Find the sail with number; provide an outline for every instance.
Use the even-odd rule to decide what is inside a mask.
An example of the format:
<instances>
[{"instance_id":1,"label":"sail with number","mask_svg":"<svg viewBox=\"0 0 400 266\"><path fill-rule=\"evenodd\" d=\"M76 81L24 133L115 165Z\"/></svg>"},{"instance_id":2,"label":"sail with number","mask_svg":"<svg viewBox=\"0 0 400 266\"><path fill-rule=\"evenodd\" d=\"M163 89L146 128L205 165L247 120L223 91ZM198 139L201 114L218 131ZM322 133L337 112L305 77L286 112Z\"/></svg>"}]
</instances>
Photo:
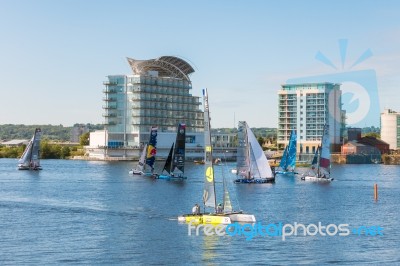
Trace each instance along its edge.
<instances>
[{"instance_id":1,"label":"sail with number","mask_svg":"<svg viewBox=\"0 0 400 266\"><path fill-rule=\"evenodd\" d=\"M204 143L205 147L204 164L204 184L203 201L205 206L216 209L216 202L215 183L214 174L212 153L211 132L209 113L208 94L206 89L203 90L204 114Z\"/></svg>"},{"instance_id":2,"label":"sail with number","mask_svg":"<svg viewBox=\"0 0 400 266\"><path fill-rule=\"evenodd\" d=\"M188 178L184 176L185 154L186 128L186 124L178 124L178 130L176 138L176 142L172 144L168 157L166 161L162 172L165 170L169 175L161 174L156 177L159 179L178 179L180 180Z\"/></svg>"},{"instance_id":3,"label":"sail with number","mask_svg":"<svg viewBox=\"0 0 400 266\"><path fill-rule=\"evenodd\" d=\"M173 160L172 172L176 172L176 170L178 170L182 173L184 173L185 157L185 150L186 130L186 125L184 124L179 124L178 129L174 151Z\"/></svg>"},{"instance_id":4,"label":"sail with number","mask_svg":"<svg viewBox=\"0 0 400 266\"><path fill-rule=\"evenodd\" d=\"M150 133L150 137L149 142L147 146L146 153L146 164L151 167L152 171L154 168L155 157L157 152L156 146L157 144L157 127L152 127Z\"/></svg>"},{"instance_id":5,"label":"sail with number","mask_svg":"<svg viewBox=\"0 0 400 266\"><path fill-rule=\"evenodd\" d=\"M279 165L280 168L285 171L287 169L288 153L288 146L286 146L284 150L284 152Z\"/></svg>"},{"instance_id":6,"label":"sail with number","mask_svg":"<svg viewBox=\"0 0 400 266\"><path fill-rule=\"evenodd\" d=\"M250 154L248 141L247 137L246 126L246 122L242 121L239 121L238 126L238 137L237 158L237 165L236 167L237 171L237 175L239 175L243 177L249 177L250 173L249 171L250 167Z\"/></svg>"},{"instance_id":7,"label":"sail with number","mask_svg":"<svg viewBox=\"0 0 400 266\"><path fill-rule=\"evenodd\" d=\"M154 175L154 171L153 173L154 167L155 158L157 151L156 152L157 136L157 127L151 127L150 132L149 142L148 143L144 145L142 152L137 165L135 168L136 169L132 169L128 172L131 174L138 175ZM148 172L145 171L146 167L146 165L150 167L151 171L152 172L146 171Z\"/></svg>"},{"instance_id":8,"label":"sail with number","mask_svg":"<svg viewBox=\"0 0 400 266\"><path fill-rule=\"evenodd\" d=\"M312 163L311 171L304 173L301 179L307 181L320 181L329 182L334 179L330 176L330 148L329 129L328 125L324 125L323 134L321 142L321 146L317 148Z\"/></svg>"},{"instance_id":9,"label":"sail with number","mask_svg":"<svg viewBox=\"0 0 400 266\"><path fill-rule=\"evenodd\" d=\"M330 145L329 130L328 125L325 125L324 128L324 133L322 139L321 147L320 162L320 167L325 169L329 174L330 171L330 155L331 157L330 150Z\"/></svg>"},{"instance_id":10,"label":"sail with number","mask_svg":"<svg viewBox=\"0 0 400 266\"><path fill-rule=\"evenodd\" d=\"M294 170L296 165L297 144L297 136L295 130L292 130L290 137L288 151L288 158L286 170Z\"/></svg>"},{"instance_id":11,"label":"sail with number","mask_svg":"<svg viewBox=\"0 0 400 266\"><path fill-rule=\"evenodd\" d=\"M286 146L281 160L279 166L279 167L284 171L279 173L285 173L288 171L294 171L296 164L297 143L297 136L294 130L292 130L290 136L288 145Z\"/></svg>"}]
</instances>

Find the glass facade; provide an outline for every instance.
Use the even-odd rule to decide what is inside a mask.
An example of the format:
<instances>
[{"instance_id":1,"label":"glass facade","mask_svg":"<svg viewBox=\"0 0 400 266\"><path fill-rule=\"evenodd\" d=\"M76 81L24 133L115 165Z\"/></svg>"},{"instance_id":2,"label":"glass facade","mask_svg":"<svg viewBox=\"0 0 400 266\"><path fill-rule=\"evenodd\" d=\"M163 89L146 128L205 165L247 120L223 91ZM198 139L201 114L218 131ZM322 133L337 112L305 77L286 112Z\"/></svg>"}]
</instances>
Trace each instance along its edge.
<instances>
[{"instance_id":1,"label":"glass facade","mask_svg":"<svg viewBox=\"0 0 400 266\"><path fill-rule=\"evenodd\" d=\"M150 68L137 74L129 75L112 75L108 76L108 81L105 81L103 113L105 127L108 132L108 142L110 146L127 147L135 147L148 138L148 134L150 126L157 126L159 132L176 132L179 123L185 123L187 127L187 133L203 132L204 128L204 123L203 112L200 108L201 104L200 97L192 96L190 92L192 88L191 82L186 76L182 77L171 77L165 74L161 76L158 71ZM149 65L153 61L149 60ZM171 56L166 59L170 60Z\"/></svg>"}]
</instances>

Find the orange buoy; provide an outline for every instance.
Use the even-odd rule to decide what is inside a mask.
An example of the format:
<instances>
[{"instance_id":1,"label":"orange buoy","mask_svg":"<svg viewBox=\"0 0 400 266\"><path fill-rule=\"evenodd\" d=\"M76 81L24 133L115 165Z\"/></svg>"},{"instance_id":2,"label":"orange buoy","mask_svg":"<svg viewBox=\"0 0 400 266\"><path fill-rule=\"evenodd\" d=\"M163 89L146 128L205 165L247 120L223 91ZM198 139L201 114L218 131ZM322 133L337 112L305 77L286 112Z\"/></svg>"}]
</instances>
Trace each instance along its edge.
<instances>
[{"instance_id":1,"label":"orange buoy","mask_svg":"<svg viewBox=\"0 0 400 266\"><path fill-rule=\"evenodd\" d=\"M374 197L375 201L378 200L378 185L376 184L374 184Z\"/></svg>"}]
</instances>

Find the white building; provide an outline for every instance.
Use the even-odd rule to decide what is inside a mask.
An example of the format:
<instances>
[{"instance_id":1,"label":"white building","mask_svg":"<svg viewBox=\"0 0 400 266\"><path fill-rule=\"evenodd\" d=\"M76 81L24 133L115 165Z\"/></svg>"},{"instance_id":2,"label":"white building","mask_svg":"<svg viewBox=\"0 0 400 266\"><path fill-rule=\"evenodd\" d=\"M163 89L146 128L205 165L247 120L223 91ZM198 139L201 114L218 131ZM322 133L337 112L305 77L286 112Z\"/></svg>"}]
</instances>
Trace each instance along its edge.
<instances>
[{"instance_id":1,"label":"white building","mask_svg":"<svg viewBox=\"0 0 400 266\"><path fill-rule=\"evenodd\" d=\"M384 141L389 144L389 149L400 149L400 113L392 110L390 109L385 109L383 113L381 113L381 140Z\"/></svg>"},{"instance_id":2,"label":"white building","mask_svg":"<svg viewBox=\"0 0 400 266\"><path fill-rule=\"evenodd\" d=\"M330 83L325 83L286 84L281 86L281 88L278 92L279 103L278 104L278 145L282 147L288 144L291 131L296 129L297 137L297 151L303 153L309 153L313 154L321 141L324 125L328 123L331 142L338 150L342 140L343 132L345 125L345 113L341 107L341 95L340 84Z\"/></svg>"},{"instance_id":3,"label":"white building","mask_svg":"<svg viewBox=\"0 0 400 266\"><path fill-rule=\"evenodd\" d=\"M188 158L192 155L197 158L204 145L204 119L203 112L200 108L201 104L200 98L191 94L192 85L189 75L195 71L187 62L179 58L170 56L163 56L156 59L144 60L137 60L128 58L128 62L132 69L133 75L110 75L105 83L103 112L105 130L91 133L90 138L90 144L87 150L89 157L101 159L131 159L139 156L140 149L149 139L150 126L158 126L157 148L159 157L167 156L170 146L175 140L178 123L186 123L186 144Z\"/></svg>"}]
</instances>

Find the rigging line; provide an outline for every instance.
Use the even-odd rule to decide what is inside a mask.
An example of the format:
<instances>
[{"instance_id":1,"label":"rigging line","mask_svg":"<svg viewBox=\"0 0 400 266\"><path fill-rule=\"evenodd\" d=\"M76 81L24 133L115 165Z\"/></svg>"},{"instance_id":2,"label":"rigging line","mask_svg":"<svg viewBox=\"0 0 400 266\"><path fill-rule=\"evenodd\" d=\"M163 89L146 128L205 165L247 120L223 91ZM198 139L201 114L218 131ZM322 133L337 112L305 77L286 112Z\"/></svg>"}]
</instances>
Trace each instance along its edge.
<instances>
[{"instance_id":1,"label":"rigging line","mask_svg":"<svg viewBox=\"0 0 400 266\"><path fill-rule=\"evenodd\" d=\"M235 201L233 206L237 206L237 210L241 210L240 207L238 198L236 190L233 189L233 180L231 180L231 177L229 180L225 178L225 173L227 166L227 161L225 152L223 152L222 151L224 163L221 158L221 162L222 164L221 171L223 179L223 180L225 179L227 186L228 192L230 191L234 193L230 193L231 197L230 198L231 202ZM220 148L222 148L222 144L220 139ZM229 181L231 182L226 182Z\"/></svg>"}]
</instances>

